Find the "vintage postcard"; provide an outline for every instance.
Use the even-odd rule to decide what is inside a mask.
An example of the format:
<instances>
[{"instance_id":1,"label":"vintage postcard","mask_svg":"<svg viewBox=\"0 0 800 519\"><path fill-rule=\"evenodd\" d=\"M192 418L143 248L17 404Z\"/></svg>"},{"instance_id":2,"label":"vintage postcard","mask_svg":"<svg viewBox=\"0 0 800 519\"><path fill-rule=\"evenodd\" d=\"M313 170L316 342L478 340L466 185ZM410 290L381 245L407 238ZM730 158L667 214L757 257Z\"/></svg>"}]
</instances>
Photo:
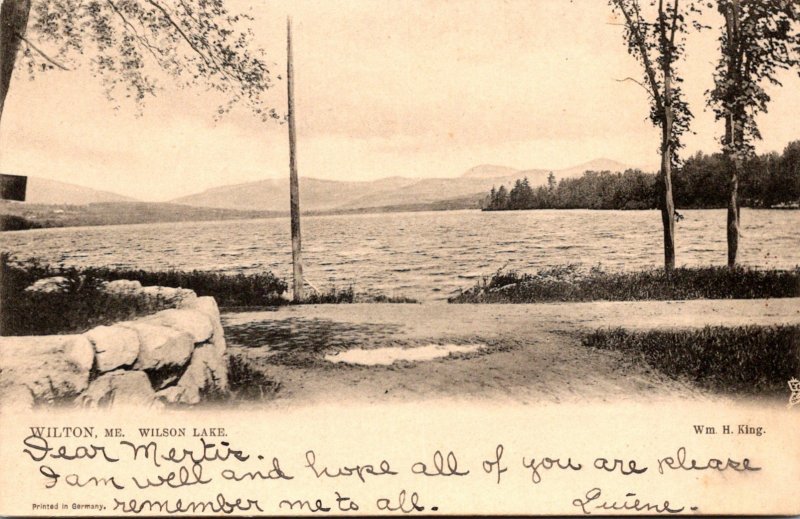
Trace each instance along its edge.
<instances>
[{"instance_id":1,"label":"vintage postcard","mask_svg":"<svg viewBox=\"0 0 800 519\"><path fill-rule=\"evenodd\" d=\"M800 514L800 126L800 6L796 0L347 0L1 0L0 23L0 516L621 515Z\"/></svg>"}]
</instances>

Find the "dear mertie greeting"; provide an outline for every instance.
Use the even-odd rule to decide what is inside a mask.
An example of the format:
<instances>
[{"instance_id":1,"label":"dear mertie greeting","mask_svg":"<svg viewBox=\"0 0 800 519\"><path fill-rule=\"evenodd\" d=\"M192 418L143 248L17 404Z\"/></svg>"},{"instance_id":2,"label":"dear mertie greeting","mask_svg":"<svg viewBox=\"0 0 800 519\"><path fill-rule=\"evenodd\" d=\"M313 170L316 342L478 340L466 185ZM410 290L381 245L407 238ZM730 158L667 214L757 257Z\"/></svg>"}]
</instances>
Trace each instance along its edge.
<instances>
[{"instance_id":1,"label":"dear mertie greeting","mask_svg":"<svg viewBox=\"0 0 800 519\"><path fill-rule=\"evenodd\" d=\"M599 448L597 456L571 455L567 452L539 452L500 443L469 448L469 452L441 448L423 452L405 452L400 460L388 455L371 459L360 453L328 455L323 444L284 452L270 452L269 440L262 445L238 445L223 429L171 428L125 432L121 429L32 427L20 445L22 471L34 473L29 480L39 487L29 509L31 513L84 514L189 514L206 513L244 515L261 514L310 514L319 515L349 513L446 514L464 511L460 497L469 501L472 491L503 499L506 485L518 491L521 485L542 487L551 479L560 487L555 508L564 512L585 515L621 512L665 515L702 512L702 503L692 502L665 483L663 490L651 483L659 479L681 477L693 481L700 475L722 478L745 478L764 469L758 461L736 452L719 459L679 446L654 456L634 457L621 450L610 454ZM647 494L638 490L647 479Z\"/></svg>"}]
</instances>

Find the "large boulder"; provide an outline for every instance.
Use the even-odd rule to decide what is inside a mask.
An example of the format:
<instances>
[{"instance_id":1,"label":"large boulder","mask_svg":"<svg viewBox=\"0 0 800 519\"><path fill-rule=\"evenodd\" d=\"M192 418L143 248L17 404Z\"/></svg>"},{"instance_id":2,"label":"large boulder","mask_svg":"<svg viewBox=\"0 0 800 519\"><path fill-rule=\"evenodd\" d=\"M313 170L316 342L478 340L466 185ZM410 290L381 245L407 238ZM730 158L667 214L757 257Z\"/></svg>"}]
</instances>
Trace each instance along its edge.
<instances>
[{"instance_id":1,"label":"large boulder","mask_svg":"<svg viewBox=\"0 0 800 519\"><path fill-rule=\"evenodd\" d=\"M211 319L205 314L197 310L189 309L168 309L157 313L142 320L144 322L165 326L188 333L192 336L194 343L201 343L210 339L214 331L213 325Z\"/></svg>"},{"instance_id":2,"label":"large boulder","mask_svg":"<svg viewBox=\"0 0 800 519\"><path fill-rule=\"evenodd\" d=\"M83 335L55 335L45 336L0 337L0 393L6 395L19 390L11 390L13 386L24 386L36 401L50 401L73 398L88 387L89 377L94 358L94 349L89 340Z\"/></svg>"},{"instance_id":3,"label":"large boulder","mask_svg":"<svg viewBox=\"0 0 800 519\"><path fill-rule=\"evenodd\" d=\"M96 368L101 372L108 372L120 367L133 365L139 355L140 345L138 332L130 328L118 325L99 326L84 334L94 346L96 357Z\"/></svg>"},{"instance_id":4,"label":"large boulder","mask_svg":"<svg viewBox=\"0 0 800 519\"><path fill-rule=\"evenodd\" d=\"M208 296L203 297L197 297L193 299L185 300L178 306L181 308L193 309L203 313L210 318L213 328L213 333L211 339L211 343L213 344L218 355L223 355L226 349L226 342L224 336L224 330L221 323L219 310L215 298Z\"/></svg>"},{"instance_id":5,"label":"large boulder","mask_svg":"<svg viewBox=\"0 0 800 519\"><path fill-rule=\"evenodd\" d=\"M159 407L163 405L155 399L155 393L146 374L141 371L133 371L117 370L103 375L92 382L89 387L81 397L80 404L85 407L93 408L119 406L154 407Z\"/></svg>"},{"instance_id":6,"label":"large boulder","mask_svg":"<svg viewBox=\"0 0 800 519\"><path fill-rule=\"evenodd\" d=\"M67 292L69 289L69 280L63 276L55 276L53 277L43 278L36 281L25 289L25 291L32 292L46 293Z\"/></svg>"},{"instance_id":7,"label":"large boulder","mask_svg":"<svg viewBox=\"0 0 800 519\"><path fill-rule=\"evenodd\" d=\"M140 321L126 322L119 325L134 330L138 334L140 346L139 355L133 367L139 370L154 370L173 367L182 367L187 363L194 348L194 341L192 336L188 333L165 326Z\"/></svg>"},{"instance_id":8,"label":"large boulder","mask_svg":"<svg viewBox=\"0 0 800 519\"><path fill-rule=\"evenodd\" d=\"M157 393L158 398L167 403L193 405L199 403L202 396L211 393L221 395L228 392L228 383L226 359L223 355L218 354L213 344L204 344L194 350L190 363L176 385L167 388Z\"/></svg>"},{"instance_id":9,"label":"large boulder","mask_svg":"<svg viewBox=\"0 0 800 519\"><path fill-rule=\"evenodd\" d=\"M197 298L196 294L193 290L180 288L157 286L149 286L143 287L139 281L129 280L113 280L115 281L105 282L103 286L106 292L112 293L144 296L155 302L159 302L167 306L177 307L184 302L190 302Z\"/></svg>"},{"instance_id":10,"label":"large boulder","mask_svg":"<svg viewBox=\"0 0 800 519\"><path fill-rule=\"evenodd\" d=\"M174 306L179 306L184 300L189 301L197 297L194 291L188 289L168 287L158 286L148 286L142 288L140 292L145 295L154 300L158 300L164 303Z\"/></svg>"},{"instance_id":11,"label":"large boulder","mask_svg":"<svg viewBox=\"0 0 800 519\"><path fill-rule=\"evenodd\" d=\"M109 293L115 293L130 294L139 292L142 290L142 286L139 281L125 280L115 280L105 283L103 286L105 291Z\"/></svg>"},{"instance_id":12,"label":"large boulder","mask_svg":"<svg viewBox=\"0 0 800 519\"><path fill-rule=\"evenodd\" d=\"M12 409L20 411L27 411L33 409L36 403L33 393L29 388L23 385L11 385L3 388L0 383L0 407L7 409Z\"/></svg>"}]
</instances>

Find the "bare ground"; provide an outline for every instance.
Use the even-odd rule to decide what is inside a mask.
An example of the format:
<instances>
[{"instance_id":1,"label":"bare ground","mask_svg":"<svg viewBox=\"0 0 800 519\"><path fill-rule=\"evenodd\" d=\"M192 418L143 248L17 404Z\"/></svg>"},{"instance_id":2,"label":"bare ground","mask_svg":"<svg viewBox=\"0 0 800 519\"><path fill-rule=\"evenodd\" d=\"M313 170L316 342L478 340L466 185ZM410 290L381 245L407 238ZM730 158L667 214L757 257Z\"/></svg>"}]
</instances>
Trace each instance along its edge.
<instances>
[{"instance_id":1,"label":"bare ground","mask_svg":"<svg viewBox=\"0 0 800 519\"><path fill-rule=\"evenodd\" d=\"M524 403L674 399L718 399L727 397L707 393L684 381L670 379L638 359L581 346L580 333L602 327L637 329L694 328L707 325L800 324L800 298L763 300L711 300L501 305L395 304L359 304L295 306L260 312L226 313L222 316L231 354L244 356L268 376L282 384L275 403L291 405L331 401L390 402L440 398L501 401ZM365 366L325 361L324 354L356 348L407 347L446 343L487 345L478 352L455 354L434 360L418 362L399 361L389 366Z\"/></svg>"}]
</instances>

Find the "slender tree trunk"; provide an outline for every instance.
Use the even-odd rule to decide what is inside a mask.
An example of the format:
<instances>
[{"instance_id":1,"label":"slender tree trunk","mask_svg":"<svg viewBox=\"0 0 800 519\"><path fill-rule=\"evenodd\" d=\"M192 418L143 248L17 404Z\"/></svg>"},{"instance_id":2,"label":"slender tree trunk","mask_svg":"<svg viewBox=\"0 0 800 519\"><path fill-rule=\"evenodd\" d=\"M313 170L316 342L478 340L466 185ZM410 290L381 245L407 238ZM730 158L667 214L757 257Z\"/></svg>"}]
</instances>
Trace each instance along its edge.
<instances>
[{"instance_id":1,"label":"slender tree trunk","mask_svg":"<svg viewBox=\"0 0 800 519\"><path fill-rule=\"evenodd\" d=\"M675 209L672 192L671 165L672 167L671 151L671 147L669 143L669 135L667 127L671 129L671 125L665 124L663 132L665 136L664 148L662 152L661 170L661 174L663 185L663 198L661 202L662 221L663 227L665 269L668 273L675 269L675 238L674 217Z\"/></svg>"},{"instance_id":2,"label":"slender tree trunk","mask_svg":"<svg viewBox=\"0 0 800 519\"><path fill-rule=\"evenodd\" d=\"M288 119L290 154L290 211L293 267L293 301L298 302L303 301L303 291L304 287L302 263L301 244L299 187L296 152L296 136L294 112L294 95L291 26L291 19L287 19L287 83L288 105Z\"/></svg>"},{"instance_id":3,"label":"slender tree trunk","mask_svg":"<svg viewBox=\"0 0 800 519\"><path fill-rule=\"evenodd\" d=\"M736 165L731 169L732 173L730 187L727 216L727 234L728 256L728 268L735 268L738 247L738 243L740 219L738 203L737 204L738 190L738 169Z\"/></svg>"},{"instance_id":4,"label":"slender tree trunk","mask_svg":"<svg viewBox=\"0 0 800 519\"><path fill-rule=\"evenodd\" d=\"M740 223L740 209L738 205L738 184L742 166L742 159L744 151L744 132L743 123L745 115L739 101L734 98L738 92L729 90L727 94L727 112L725 120L725 140L724 153L727 159L725 162L729 172L729 185L727 219L726 223L728 252L727 256L729 268L734 268L736 264ZM740 0L732 0L724 13L728 40L723 52L727 53L728 64L727 79L732 85L741 85L742 52L740 38Z\"/></svg>"},{"instance_id":5,"label":"slender tree trunk","mask_svg":"<svg viewBox=\"0 0 800 519\"><path fill-rule=\"evenodd\" d=\"M5 100L8 92L17 56L22 39L26 31L31 4L30 0L1 0L0 10L0 121L2 117Z\"/></svg>"},{"instance_id":6,"label":"slender tree trunk","mask_svg":"<svg viewBox=\"0 0 800 519\"><path fill-rule=\"evenodd\" d=\"M24 36L27 26L29 13L31 7L30 0L0 0L0 120L2 120L4 105L8 92L22 36ZM0 316L2 315L6 285L7 281L4 277L6 257L0 253ZM0 335L4 334L2 319L0 318Z\"/></svg>"},{"instance_id":7,"label":"slender tree trunk","mask_svg":"<svg viewBox=\"0 0 800 519\"><path fill-rule=\"evenodd\" d=\"M728 268L735 268L738 249L738 243L740 224L740 208L738 205L738 187L739 179L743 167L741 155L737 152L732 155L727 162L730 176L729 192L727 218ZM725 126L731 126L731 135L732 141L736 150L742 150L744 146L741 124L737 119L736 115L730 114L730 124ZM726 138L728 133L726 127Z\"/></svg>"},{"instance_id":8,"label":"slender tree trunk","mask_svg":"<svg viewBox=\"0 0 800 519\"><path fill-rule=\"evenodd\" d=\"M662 143L661 174L663 185L663 199L661 205L664 242L664 251L665 271L669 274L675 267L675 221L674 217L675 209L672 191L672 145L671 138L672 134L673 116L671 102L671 78L670 69L664 71L665 76L664 85L664 119L662 125Z\"/></svg>"}]
</instances>

